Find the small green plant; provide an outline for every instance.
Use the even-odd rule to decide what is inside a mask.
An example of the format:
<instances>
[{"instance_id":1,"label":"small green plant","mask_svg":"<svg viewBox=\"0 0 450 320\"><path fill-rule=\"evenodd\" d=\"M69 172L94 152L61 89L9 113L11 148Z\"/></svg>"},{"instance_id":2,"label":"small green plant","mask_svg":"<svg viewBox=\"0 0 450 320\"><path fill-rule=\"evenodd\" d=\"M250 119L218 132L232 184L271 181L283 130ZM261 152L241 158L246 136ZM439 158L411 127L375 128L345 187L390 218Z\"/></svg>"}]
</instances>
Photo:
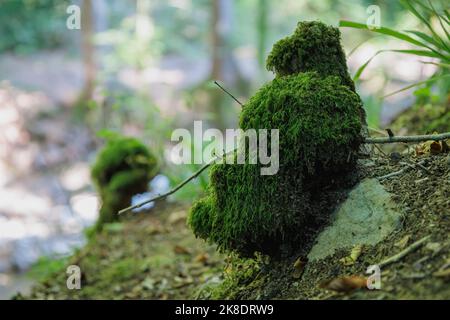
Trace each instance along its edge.
<instances>
[{"instance_id":1,"label":"small green plant","mask_svg":"<svg viewBox=\"0 0 450 320\"><path fill-rule=\"evenodd\" d=\"M295 244L300 245L308 219L319 212L319 206L315 199L316 193L336 176L354 169L355 160L362 138L363 111L361 102L348 75L346 63L340 43L340 34L338 29L316 22L301 22L292 36L276 42L267 62L267 68L276 72L275 79L261 88L242 108L239 125L241 129L279 129L279 153L280 169L276 175L260 175L260 165L247 163L243 164L214 164L210 170L210 183L207 196L194 204L187 220L196 235L217 244L220 250L234 251L243 256L252 257L255 251L275 256Z\"/></svg>"},{"instance_id":2,"label":"small green plant","mask_svg":"<svg viewBox=\"0 0 450 320\"><path fill-rule=\"evenodd\" d=\"M414 46L414 49L387 49L378 51L363 64L356 72L353 78L354 82L358 80L363 72L372 60L378 55L385 52L395 52L415 55L419 57L428 57L435 58L438 62L429 62L439 67L438 71L431 77L427 80L418 82L391 93L385 96L386 97L417 86L436 82L437 80L450 77L448 71L450 67L450 33L449 29L450 19L450 14L448 9L443 9L441 13L434 7L431 1L405 0L401 0L402 5L411 13L418 18L420 22L424 24L428 31L427 33L417 30L409 30L402 32L387 27L373 28L369 29L366 24L351 21L341 20L339 26L357 29L367 30L400 40ZM437 20L440 26L441 30L437 30L429 21L433 18Z\"/></svg>"},{"instance_id":3,"label":"small green plant","mask_svg":"<svg viewBox=\"0 0 450 320\"><path fill-rule=\"evenodd\" d=\"M100 152L92 169L91 174L94 182L100 194L102 202L99 219L97 225L97 229L101 227L104 223L114 222L118 219L117 212L130 204L132 196L147 191L148 183L156 174L158 169L157 161L154 155L138 139L127 137L111 136L105 146Z\"/></svg>"}]
</instances>

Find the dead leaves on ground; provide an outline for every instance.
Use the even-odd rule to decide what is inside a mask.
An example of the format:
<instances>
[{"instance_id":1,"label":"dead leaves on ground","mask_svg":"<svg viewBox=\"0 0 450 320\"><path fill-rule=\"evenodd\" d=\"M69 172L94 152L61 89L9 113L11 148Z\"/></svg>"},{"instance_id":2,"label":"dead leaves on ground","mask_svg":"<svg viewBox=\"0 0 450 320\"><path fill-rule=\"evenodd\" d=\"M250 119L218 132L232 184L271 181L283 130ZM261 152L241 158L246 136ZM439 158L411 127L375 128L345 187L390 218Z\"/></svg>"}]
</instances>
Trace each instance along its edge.
<instances>
[{"instance_id":1,"label":"dead leaves on ground","mask_svg":"<svg viewBox=\"0 0 450 320\"><path fill-rule=\"evenodd\" d=\"M427 141L417 145L415 148L415 152L416 156L420 156L430 154L435 155L437 154L449 152L450 150L449 143L450 145L450 140L444 140L442 141Z\"/></svg>"},{"instance_id":2,"label":"dead leaves on ground","mask_svg":"<svg viewBox=\"0 0 450 320\"><path fill-rule=\"evenodd\" d=\"M297 279L301 278L302 275L307 262L307 259L302 257L298 257L293 266L294 268L293 275L292 273L293 278Z\"/></svg>"},{"instance_id":3,"label":"dead leaves on ground","mask_svg":"<svg viewBox=\"0 0 450 320\"><path fill-rule=\"evenodd\" d=\"M339 260L344 266L349 266L355 264L355 263L363 252L363 245L356 245L351 251L349 256L343 258Z\"/></svg>"},{"instance_id":4,"label":"dead leaves on ground","mask_svg":"<svg viewBox=\"0 0 450 320\"><path fill-rule=\"evenodd\" d=\"M190 250L182 246L178 245L175 245L173 249L174 253L179 254L189 254L191 253Z\"/></svg>"},{"instance_id":5,"label":"dead leaves on ground","mask_svg":"<svg viewBox=\"0 0 450 320\"><path fill-rule=\"evenodd\" d=\"M363 288L367 288L367 278L359 276L354 275L352 276L344 276L325 281L320 284L320 288L337 292L346 293L359 289Z\"/></svg>"}]
</instances>

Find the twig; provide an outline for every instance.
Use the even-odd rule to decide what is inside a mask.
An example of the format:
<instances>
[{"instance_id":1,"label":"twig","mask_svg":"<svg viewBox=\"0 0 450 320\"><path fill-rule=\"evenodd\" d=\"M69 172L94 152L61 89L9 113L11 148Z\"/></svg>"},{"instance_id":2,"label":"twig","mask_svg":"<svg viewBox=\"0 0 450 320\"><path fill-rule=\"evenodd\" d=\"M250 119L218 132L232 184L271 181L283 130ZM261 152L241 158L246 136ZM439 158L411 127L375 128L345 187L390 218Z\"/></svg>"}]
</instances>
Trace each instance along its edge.
<instances>
[{"instance_id":1,"label":"twig","mask_svg":"<svg viewBox=\"0 0 450 320\"><path fill-rule=\"evenodd\" d=\"M403 257L416 250L421 246L427 241L428 241L431 236L429 235L417 241L402 251L397 254L386 259L377 265L381 268L398 261L403 258Z\"/></svg>"},{"instance_id":2,"label":"twig","mask_svg":"<svg viewBox=\"0 0 450 320\"><path fill-rule=\"evenodd\" d=\"M214 81L215 84L226 93L232 98L239 104L242 106L244 105L234 96L228 91L224 88L216 81Z\"/></svg>"},{"instance_id":3,"label":"twig","mask_svg":"<svg viewBox=\"0 0 450 320\"><path fill-rule=\"evenodd\" d=\"M431 173L428 168L427 168L423 165L425 162L426 161L421 161L417 163L411 162L413 163L407 162L400 162L400 164L403 164L408 166L414 169L417 167L415 166L419 167L426 172L426 173L431 174Z\"/></svg>"},{"instance_id":4,"label":"twig","mask_svg":"<svg viewBox=\"0 0 450 320\"><path fill-rule=\"evenodd\" d=\"M158 195L150 199L144 201L135 205L130 206L126 208L122 209L118 212L118 216L124 213L141 207L149 203L154 201L159 200L173 194L183 187L192 180L199 176L202 172L210 166L216 161L235 151L236 150L233 150L220 156L217 156L210 161L199 169L192 175L184 180L174 188L165 193L161 194Z\"/></svg>"},{"instance_id":5,"label":"twig","mask_svg":"<svg viewBox=\"0 0 450 320\"><path fill-rule=\"evenodd\" d=\"M450 138L450 132L445 133L434 135L404 136L395 136L391 138L387 137L377 138L365 138L364 142L368 144L384 143L407 142L414 142L427 141L431 140L438 141L448 139ZM184 181L168 192L157 196L151 199L142 202L136 205L128 207L123 209L118 212L119 215L134 209L139 208L146 204L166 197L176 192L189 182L194 179L199 175L220 157L217 157L202 167L191 176L184 180ZM380 180L401 174L406 168L401 170L378 178ZM217 85L228 94L237 102L242 105L237 99L222 87L215 81L213 82ZM230 153L236 150L232 150L222 156L222 157Z\"/></svg>"},{"instance_id":6,"label":"twig","mask_svg":"<svg viewBox=\"0 0 450 320\"><path fill-rule=\"evenodd\" d=\"M387 174L383 176L381 176L376 179L381 180L382 180L396 176L401 174L408 169L408 167L404 167L404 168L398 171Z\"/></svg>"},{"instance_id":7,"label":"twig","mask_svg":"<svg viewBox=\"0 0 450 320\"><path fill-rule=\"evenodd\" d=\"M367 127L368 129L368 130L381 134L385 134L385 132L380 129L371 127Z\"/></svg>"},{"instance_id":8,"label":"twig","mask_svg":"<svg viewBox=\"0 0 450 320\"><path fill-rule=\"evenodd\" d=\"M387 157L387 155L380 147L375 144L374 145L374 146L380 153L386 157Z\"/></svg>"},{"instance_id":9,"label":"twig","mask_svg":"<svg viewBox=\"0 0 450 320\"><path fill-rule=\"evenodd\" d=\"M428 172L426 173L430 173L430 172L427 168L423 166L424 161L420 161L422 162L412 164L405 162L401 162L399 163L406 166L398 171L390 173L380 177L378 177L378 180L381 180L393 177L401 174L410 168L415 169L417 165L418 166L419 166L426 171Z\"/></svg>"},{"instance_id":10,"label":"twig","mask_svg":"<svg viewBox=\"0 0 450 320\"><path fill-rule=\"evenodd\" d=\"M446 133L430 135L426 135L404 136L383 137L371 138L365 138L364 142L367 144L382 144L389 143L406 142L404 143L411 142L418 142L431 141L429 140L436 141L440 141L448 139L450 139L450 132L446 132Z\"/></svg>"}]
</instances>

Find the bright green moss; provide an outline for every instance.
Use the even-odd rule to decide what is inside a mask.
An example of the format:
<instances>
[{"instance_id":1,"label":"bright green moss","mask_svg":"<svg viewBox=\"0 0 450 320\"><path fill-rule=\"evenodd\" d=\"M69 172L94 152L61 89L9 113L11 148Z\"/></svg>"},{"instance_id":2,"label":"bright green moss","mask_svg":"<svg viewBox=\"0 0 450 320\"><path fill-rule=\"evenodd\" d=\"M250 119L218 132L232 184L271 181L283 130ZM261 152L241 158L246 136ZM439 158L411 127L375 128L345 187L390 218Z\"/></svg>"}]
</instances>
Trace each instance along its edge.
<instances>
[{"instance_id":1,"label":"bright green moss","mask_svg":"<svg viewBox=\"0 0 450 320\"><path fill-rule=\"evenodd\" d=\"M117 220L117 212L130 204L132 195L146 191L149 180L153 178L157 172L157 160L150 152L145 145L135 138L123 137L111 139L102 150L99 154L93 167L91 173L94 182L100 194L102 201L102 206L100 210L100 215L97 226L100 227L104 223L112 222Z\"/></svg>"},{"instance_id":2,"label":"bright green moss","mask_svg":"<svg viewBox=\"0 0 450 320\"><path fill-rule=\"evenodd\" d=\"M329 26L317 21L310 22L299 22L293 35L287 37L275 43L271 52L268 57L266 65L268 70L275 72L277 76L282 76L304 72L317 71L321 76L336 75L342 79L342 83L355 90L353 82L348 73L346 62L345 55L340 43L340 29Z\"/></svg>"},{"instance_id":3,"label":"bright green moss","mask_svg":"<svg viewBox=\"0 0 450 320\"><path fill-rule=\"evenodd\" d=\"M269 57L268 65L286 74L275 79L261 88L243 107L240 117L240 129L279 129L279 149L280 168L277 174L264 176L260 174L261 165L216 164L210 170L211 181L207 197L194 204L191 210L188 222L197 236L218 244L219 249L235 251L244 256L252 256L255 251L277 256L284 249L300 243L307 220L318 211L320 206L315 203L315 195L328 185L332 179L354 169L357 153L362 140L361 99L340 75L324 75L326 69L316 68L314 64L320 58L312 58L305 62L296 59L298 50L294 56L285 52L284 59L290 57L299 68L285 72L289 62L283 60L278 64L275 58L280 47L278 43ZM311 37L312 30L318 29L316 41L325 36L324 43L335 43L329 39L333 33L339 47L339 34L318 23L300 23L293 40ZM337 57L326 55L335 60L333 67L338 71L342 50L333 51ZM320 54L321 47L307 47L315 54ZM307 35L301 35L304 29Z\"/></svg>"}]
</instances>

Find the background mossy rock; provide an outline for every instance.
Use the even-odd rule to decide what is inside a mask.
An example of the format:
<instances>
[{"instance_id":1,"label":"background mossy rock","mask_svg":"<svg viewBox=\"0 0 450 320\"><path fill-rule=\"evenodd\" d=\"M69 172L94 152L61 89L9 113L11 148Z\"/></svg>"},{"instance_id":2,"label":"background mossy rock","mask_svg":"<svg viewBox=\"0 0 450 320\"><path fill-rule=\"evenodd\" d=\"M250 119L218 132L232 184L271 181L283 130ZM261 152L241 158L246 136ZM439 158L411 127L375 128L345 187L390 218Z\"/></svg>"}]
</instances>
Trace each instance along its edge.
<instances>
[{"instance_id":1,"label":"background mossy rock","mask_svg":"<svg viewBox=\"0 0 450 320\"><path fill-rule=\"evenodd\" d=\"M96 226L100 228L103 224L116 221L118 218L117 212L122 209L130 205L132 196L146 191L148 186L148 182L155 176L158 170L158 166L156 158L145 145L135 138L127 137L115 137L110 139L98 155L95 163L92 168L91 173L94 182L100 195L102 202L99 219Z\"/></svg>"}]
</instances>

